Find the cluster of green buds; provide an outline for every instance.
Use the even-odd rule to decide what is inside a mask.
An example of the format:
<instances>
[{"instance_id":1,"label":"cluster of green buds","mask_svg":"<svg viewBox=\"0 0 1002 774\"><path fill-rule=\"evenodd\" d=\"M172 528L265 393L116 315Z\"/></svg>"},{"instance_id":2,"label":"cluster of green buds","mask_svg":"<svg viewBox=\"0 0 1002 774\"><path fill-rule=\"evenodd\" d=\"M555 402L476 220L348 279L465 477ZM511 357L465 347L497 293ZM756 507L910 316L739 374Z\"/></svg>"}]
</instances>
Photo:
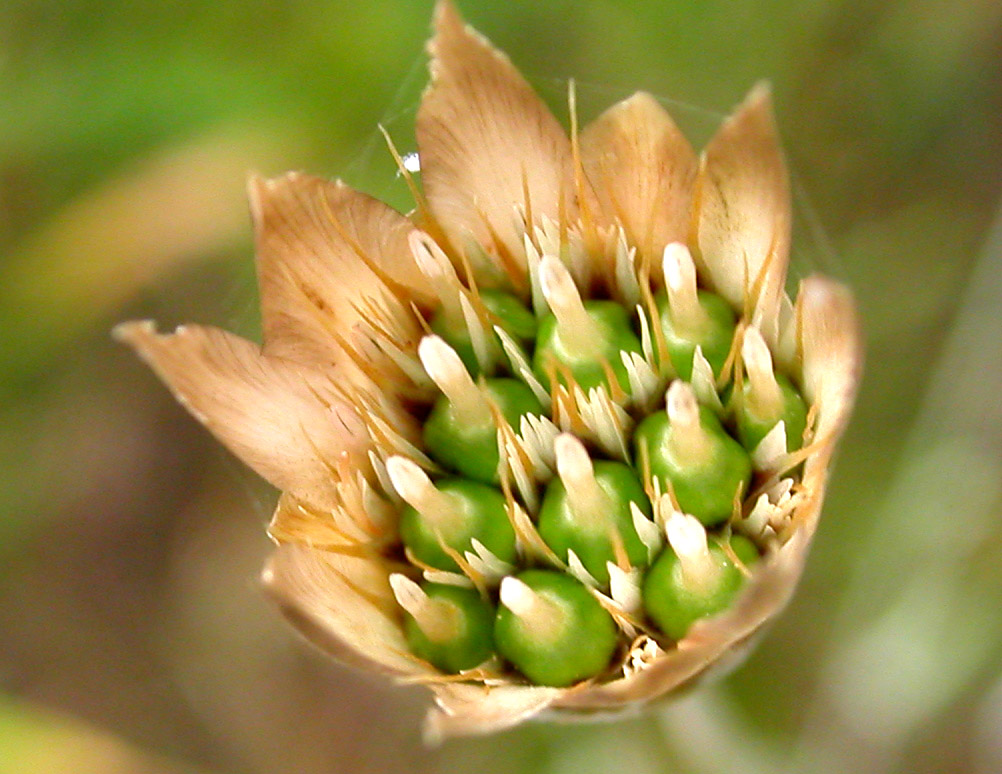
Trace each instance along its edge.
<instances>
[{"instance_id":1,"label":"cluster of green buds","mask_svg":"<svg viewBox=\"0 0 1002 774\"><path fill-rule=\"evenodd\" d=\"M563 687L603 677L640 636L668 650L696 621L727 609L764 549L762 524L749 520L756 485L779 472L773 463L800 449L808 417L803 399L787 375L776 372L766 341L754 326L742 323L725 299L701 287L690 251L681 243L668 244L663 257L664 288L629 308L620 298L587 298L560 257L543 253L532 265L536 302L496 289L485 295L461 283L447 257L436 244L417 232L410 241L419 266L442 301L426 321L429 331L417 347L420 362L434 389L421 431L425 455L386 459L387 496L402 500L399 534L411 572L395 572L390 582L406 618L407 639L413 655L447 673L512 673L534 684ZM570 399L579 405L577 424L563 408Z\"/></svg>"},{"instance_id":2,"label":"cluster of green buds","mask_svg":"<svg viewBox=\"0 0 1002 774\"><path fill-rule=\"evenodd\" d=\"M698 155L654 97L637 92L579 130L571 89L570 136L503 54L465 24L449 0L436 0L430 83L422 98L416 125L420 181L389 143L417 205L407 216L344 184L295 173L250 183L262 311L263 346L212 327L191 325L160 335L149 321L117 328L201 423L282 493L268 531L277 545L262 575L265 587L298 630L337 659L432 688L436 702L427 722L431 736L492 731L550 712L592 717L656 701L730 658L782 609L796 588L818 521L832 454L849 414L861 362L852 294L820 275L803 279L794 298L786 295L791 236L790 187L767 88L756 86Z\"/></svg>"}]
</instances>

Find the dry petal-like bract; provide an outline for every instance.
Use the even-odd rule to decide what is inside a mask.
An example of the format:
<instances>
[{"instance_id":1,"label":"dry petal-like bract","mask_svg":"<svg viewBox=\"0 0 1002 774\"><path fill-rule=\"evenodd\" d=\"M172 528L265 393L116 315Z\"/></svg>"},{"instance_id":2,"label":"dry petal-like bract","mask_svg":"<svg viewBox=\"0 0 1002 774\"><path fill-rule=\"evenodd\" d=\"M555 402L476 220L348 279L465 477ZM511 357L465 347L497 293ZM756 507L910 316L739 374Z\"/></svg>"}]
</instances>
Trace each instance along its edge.
<instances>
[{"instance_id":1,"label":"dry petal-like bract","mask_svg":"<svg viewBox=\"0 0 1002 774\"><path fill-rule=\"evenodd\" d=\"M348 663L430 686L437 698L426 727L430 738L493 731L536 716L599 717L640 708L734 659L789 600L799 580L820 512L830 459L853 402L862 357L853 301L845 287L818 275L803 280L795 300L786 295L791 226L789 182L766 87L756 86L699 157L657 101L640 93L612 107L576 137L569 137L505 56L464 24L448 0L439 0L430 47L432 82L423 99L417 126L423 193L414 221L343 184L296 174L250 182L262 301L264 348L213 328L187 327L162 336L148 323L129 323L117 329L197 418L239 457L283 492L269 531L278 546L262 578L284 614L317 646ZM494 656L467 663L457 638L497 604L555 638L567 624L532 582L569 574L614 645L604 666L565 681L520 660L496 620ZM710 573L707 535L723 547L731 531L749 537L754 562L734 543L727 560L744 571L737 597L701 614L674 640L659 629L646 586L658 558L670 555ZM699 461L722 443L744 472L720 487L730 519L699 512L708 484L692 498L683 479L648 442L653 420L670 423L674 453ZM733 439L750 417L762 425L745 451ZM575 528L603 525L599 545L576 543ZM572 514L569 528L546 520L564 511ZM535 685L519 673L543 674Z\"/></svg>"}]
</instances>

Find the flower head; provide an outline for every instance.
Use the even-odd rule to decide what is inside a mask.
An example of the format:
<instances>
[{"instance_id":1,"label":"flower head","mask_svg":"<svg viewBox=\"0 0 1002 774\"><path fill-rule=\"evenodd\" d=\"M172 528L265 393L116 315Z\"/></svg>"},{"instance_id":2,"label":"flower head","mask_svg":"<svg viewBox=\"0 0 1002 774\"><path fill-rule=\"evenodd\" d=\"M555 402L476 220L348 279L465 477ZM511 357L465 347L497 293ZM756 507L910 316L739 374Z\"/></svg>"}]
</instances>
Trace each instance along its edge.
<instances>
[{"instance_id":1,"label":"flower head","mask_svg":"<svg viewBox=\"0 0 1002 774\"><path fill-rule=\"evenodd\" d=\"M505 57L463 23L448 0L440 0L430 47L432 79L416 120L422 180L415 213L408 217L344 185L298 174L250 182L264 329L263 347L217 329L192 325L159 335L150 322L127 323L118 329L199 421L282 493L269 532L278 545L262 578L288 619L321 648L349 663L432 686L438 706L428 717L433 735L485 732L545 713L603 715L652 702L729 659L786 604L799 578L821 507L830 459L852 401L861 362L853 303L847 289L821 276L805 278L792 302L785 292L791 225L789 185L766 88L756 86L698 157L658 102L642 92L614 106L582 131L568 135Z\"/></svg>"}]
</instances>

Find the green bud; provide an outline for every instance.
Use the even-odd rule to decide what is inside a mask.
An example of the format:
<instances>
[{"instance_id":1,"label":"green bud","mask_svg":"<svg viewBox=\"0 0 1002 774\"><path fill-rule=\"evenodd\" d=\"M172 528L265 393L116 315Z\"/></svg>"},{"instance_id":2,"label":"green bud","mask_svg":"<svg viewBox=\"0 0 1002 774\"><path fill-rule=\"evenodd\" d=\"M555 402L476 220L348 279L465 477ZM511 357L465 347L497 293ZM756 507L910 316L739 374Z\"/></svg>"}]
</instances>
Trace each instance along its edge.
<instances>
[{"instance_id":1,"label":"green bud","mask_svg":"<svg viewBox=\"0 0 1002 774\"><path fill-rule=\"evenodd\" d=\"M528 570L516 576L505 578L500 589L501 604L496 615L494 634L497 651L535 684L562 687L596 676L607 668L617 647L618 629L612 618L583 584L563 573L543 570Z\"/></svg>"},{"instance_id":2,"label":"green bud","mask_svg":"<svg viewBox=\"0 0 1002 774\"><path fill-rule=\"evenodd\" d=\"M473 479L487 483L495 483L499 480L498 467L500 458L497 440L497 429L488 411L479 422L470 422L457 413L449 399L443 394L436 401L423 427L424 444L431 457L441 464ZM486 391L509 424L518 432L521 418L528 414L544 414L543 408L530 388L521 381L509 378L485 379Z\"/></svg>"},{"instance_id":3,"label":"green bud","mask_svg":"<svg viewBox=\"0 0 1002 774\"><path fill-rule=\"evenodd\" d=\"M685 381L691 380L694 354L696 347L700 347L703 355L709 363L715 376L719 376L730 351L736 325L735 313L723 298L712 293L700 290L698 294L698 303L704 314L701 320L688 326L674 320L665 294L658 294L656 301L669 358L677 374Z\"/></svg>"},{"instance_id":4,"label":"green bud","mask_svg":"<svg viewBox=\"0 0 1002 774\"><path fill-rule=\"evenodd\" d=\"M623 307L612 301L583 301L567 268L553 256L543 256L538 269L541 289L551 311L540 320L533 363L534 369L544 384L548 384L551 362L568 368L576 381L584 389L608 384L608 377L603 362L607 362L623 391L629 391L628 375L620 357L620 351L641 353L641 345L631 326L629 316Z\"/></svg>"},{"instance_id":5,"label":"green bud","mask_svg":"<svg viewBox=\"0 0 1002 774\"><path fill-rule=\"evenodd\" d=\"M517 559L515 534L507 514L505 497L501 492L489 486L464 479L445 479L434 484L413 464L395 456L388 463L388 469L395 487L408 504L401 510L400 531L402 542L417 560L437 569L459 572L461 568L443 548L442 543L459 553L474 551L473 541L477 540L500 560L513 565Z\"/></svg>"},{"instance_id":6,"label":"green bud","mask_svg":"<svg viewBox=\"0 0 1002 774\"><path fill-rule=\"evenodd\" d=\"M599 461L592 463L584 446L572 436L565 434L558 437L555 445L559 477L553 479L546 489L538 520L538 532L545 542L557 555L566 560L569 551L573 550L590 574L605 587L609 582L608 562L616 562L615 535L620 539L631 564L635 566L646 566L648 559L647 548L635 531L630 505L633 501L649 519L651 512L650 504L640 480L630 467L622 463L610 461Z\"/></svg>"},{"instance_id":7,"label":"green bud","mask_svg":"<svg viewBox=\"0 0 1002 774\"><path fill-rule=\"evenodd\" d=\"M486 289L480 291L481 299L493 317L495 322L516 340L524 344L531 343L536 336L536 318L515 296L498 290ZM444 305L433 314L429 323L431 330L448 343L456 352L471 375L476 376L480 374L481 370L467 325L461 314L449 313ZM487 332L493 359L497 360L501 347L493 330L488 328Z\"/></svg>"},{"instance_id":8,"label":"green bud","mask_svg":"<svg viewBox=\"0 0 1002 774\"><path fill-rule=\"evenodd\" d=\"M425 583L420 586L401 575L393 575L390 580L397 599L406 611L404 625L405 636L413 653L444 672L456 673L479 666L493 655L493 627L495 614L493 608L473 589L443 584Z\"/></svg>"},{"instance_id":9,"label":"green bud","mask_svg":"<svg viewBox=\"0 0 1002 774\"><path fill-rule=\"evenodd\" d=\"M629 316L624 308L615 302L605 301L590 301L584 303L584 308L593 324L594 332L587 335L587 346L583 346L562 336L558 319L552 314L545 315L539 322L539 330L533 364L535 371L544 384L548 384L548 364L553 360L569 369L575 380L582 388L587 389L608 383L607 373L601 361L608 361L620 387L625 391L630 391L627 372L620 358L620 351L641 353L640 341L632 329Z\"/></svg>"},{"instance_id":10,"label":"green bud","mask_svg":"<svg viewBox=\"0 0 1002 774\"><path fill-rule=\"evenodd\" d=\"M692 514L708 527L727 520L732 514L735 497L739 487L745 492L751 479L752 467L749 455L723 428L715 415L708 409L698 405L690 386L681 381L674 381L668 391L667 410L647 417L637 427L634 438L638 463L646 456L652 475L661 479L663 492L669 481L681 511Z\"/></svg>"},{"instance_id":11,"label":"green bud","mask_svg":"<svg viewBox=\"0 0 1002 774\"><path fill-rule=\"evenodd\" d=\"M747 399L749 385L742 386L745 399L735 402L734 408L738 438L747 450L753 451L772 428L780 421L784 421L786 434L786 450L790 452L800 448L806 424L807 411L803 398L785 375L776 374L776 380L782 395L782 409L771 417L761 418L757 416Z\"/></svg>"},{"instance_id":12,"label":"green bud","mask_svg":"<svg viewBox=\"0 0 1002 774\"><path fill-rule=\"evenodd\" d=\"M734 410L738 438L747 450L753 451L779 421L784 421L786 437L786 451L793 451L801 446L806 423L807 409L804 400L788 378L774 371L770 350L757 329L750 327L745 332L742 350L745 374L740 395L733 395L731 401Z\"/></svg>"},{"instance_id":13,"label":"green bud","mask_svg":"<svg viewBox=\"0 0 1002 774\"><path fill-rule=\"evenodd\" d=\"M744 583L744 576L719 544L707 544L705 531L701 540L688 538L673 540L669 529L671 547L667 547L647 572L643 585L644 606L649 617L666 635L676 640L683 638L694 621L722 611L729 606ZM742 536L731 536L730 547L738 558L747 566L759 557L755 546ZM673 514L674 518L689 519L681 514ZM697 521L695 526L702 530Z\"/></svg>"}]
</instances>

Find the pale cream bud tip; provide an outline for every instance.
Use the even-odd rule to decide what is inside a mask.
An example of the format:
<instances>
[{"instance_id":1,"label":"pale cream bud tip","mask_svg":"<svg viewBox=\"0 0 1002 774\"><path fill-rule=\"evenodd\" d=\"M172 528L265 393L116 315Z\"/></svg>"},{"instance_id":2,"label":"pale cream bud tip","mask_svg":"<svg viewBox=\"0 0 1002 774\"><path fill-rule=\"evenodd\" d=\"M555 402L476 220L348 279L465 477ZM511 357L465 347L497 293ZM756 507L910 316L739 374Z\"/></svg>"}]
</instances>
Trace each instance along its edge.
<instances>
[{"instance_id":1,"label":"pale cream bud tip","mask_svg":"<svg viewBox=\"0 0 1002 774\"><path fill-rule=\"evenodd\" d=\"M425 471L413 461L401 456L392 456L386 462L387 473L394 488L405 502L440 529L448 529L461 523L462 517L461 511L456 507L454 496L437 489Z\"/></svg>"},{"instance_id":2,"label":"pale cream bud tip","mask_svg":"<svg viewBox=\"0 0 1002 774\"><path fill-rule=\"evenodd\" d=\"M521 618L531 619L538 610L543 601L527 584L515 577L510 576L503 579L500 585L499 594L500 602L517 616Z\"/></svg>"},{"instance_id":3,"label":"pale cream bud tip","mask_svg":"<svg viewBox=\"0 0 1002 774\"><path fill-rule=\"evenodd\" d=\"M663 268L671 318L675 325L683 331L690 332L704 322L706 317L698 298L696 269L689 250L683 243L675 242L666 246L663 253Z\"/></svg>"},{"instance_id":4,"label":"pale cream bud tip","mask_svg":"<svg viewBox=\"0 0 1002 774\"><path fill-rule=\"evenodd\" d=\"M666 395L666 409L672 426L681 427L693 427L699 425L699 406L694 390L689 384L681 380L675 380L670 386Z\"/></svg>"},{"instance_id":5,"label":"pale cream bud tip","mask_svg":"<svg viewBox=\"0 0 1002 774\"><path fill-rule=\"evenodd\" d=\"M492 421L489 407L482 393L470 376L456 351L441 338L435 335L427 335L421 341L418 348L418 355L427 374L450 402L462 421L477 425L484 425Z\"/></svg>"},{"instance_id":6,"label":"pale cream bud tip","mask_svg":"<svg viewBox=\"0 0 1002 774\"><path fill-rule=\"evenodd\" d=\"M706 528L695 517L673 510L666 519L665 528L667 539L681 566L683 575L688 585L692 587L709 586L718 579L721 569L709 551Z\"/></svg>"},{"instance_id":7,"label":"pale cream bud tip","mask_svg":"<svg viewBox=\"0 0 1002 774\"><path fill-rule=\"evenodd\" d=\"M582 356L595 353L599 345L598 340L601 335L595 323L588 314L575 284L568 270L559 259L546 254L541 260L539 267L539 276L542 292L557 321L560 339L565 347L573 350Z\"/></svg>"}]
</instances>

